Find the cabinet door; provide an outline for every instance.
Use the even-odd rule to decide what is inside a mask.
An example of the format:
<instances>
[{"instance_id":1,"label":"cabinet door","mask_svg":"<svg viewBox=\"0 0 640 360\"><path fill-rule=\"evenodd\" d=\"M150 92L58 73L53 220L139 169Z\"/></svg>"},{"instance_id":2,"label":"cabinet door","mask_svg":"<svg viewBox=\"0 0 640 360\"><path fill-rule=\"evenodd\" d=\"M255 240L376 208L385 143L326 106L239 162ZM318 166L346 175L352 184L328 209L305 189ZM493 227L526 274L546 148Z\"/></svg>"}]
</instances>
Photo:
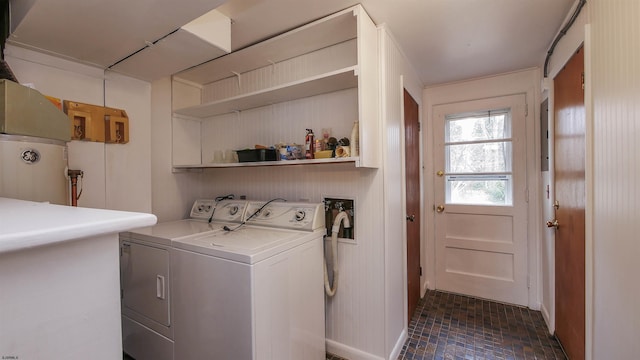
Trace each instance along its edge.
<instances>
[{"instance_id":1,"label":"cabinet door","mask_svg":"<svg viewBox=\"0 0 640 360\"><path fill-rule=\"evenodd\" d=\"M170 326L169 309L169 252L165 249L124 241L121 245L121 272L122 306L165 326Z\"/></svg>"}]
</instances>

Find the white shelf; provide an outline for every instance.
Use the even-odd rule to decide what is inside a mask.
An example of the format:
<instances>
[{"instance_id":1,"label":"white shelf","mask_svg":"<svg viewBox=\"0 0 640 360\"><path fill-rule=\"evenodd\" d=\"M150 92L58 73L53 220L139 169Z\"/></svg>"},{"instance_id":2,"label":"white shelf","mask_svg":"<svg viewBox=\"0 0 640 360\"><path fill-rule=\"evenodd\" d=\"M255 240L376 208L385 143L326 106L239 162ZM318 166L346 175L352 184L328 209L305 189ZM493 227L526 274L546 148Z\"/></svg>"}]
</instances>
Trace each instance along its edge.
<instances>
[{"instance_id":1,"label":"white shelf","mask_svg":"<svg viewBox=\"0 0 640 360\"><path fill-rule=\"evenodd\" d=\"M275 63L289 59L336 44L353 39L357 37L357 19L354 15L354 7L339 12L259 43L231 53L174 75L174 77L198 84L203 85L234 76L233 72L242 73L253 70Z\"/></svg>"},{"instance_id":2,"label":"white shelf","mask_svg":"<svg viewBox=\"0 0 640 360\"><path fill-rule=\"evenodd\" d=\"M184 85L180 96L184 95L180 103L197 105L174 109L173 144L172 154L175 170L269 166L289 166L315 164L353 163L357 167L377 168L380 163L380 139L378 45L378 33L377 29L360 4L344 10L267 40L173 75L176 82ZM357 101L351 100L352 93L341 95L341 99L349 99L348 104L340 104L338 108L330 109L335 115L344 110L349 112L348 120L336 115L341 127L346 120L350 130L354 114L359 122L360 156L351 158L235 163L201 163L203 148L210 152L209 145L203 146L204 141L212 141L202 132L203 128L220 130L224 127L233 127L226 117L219 117L220 123L212 124L207 120L217 116L341 91L347 89L357 89ZM199 103L205 91L219 86L225 90L220 92L228 94L233 83L228 78L239 75L242 85L246 81L257 88L271 82L260 82L259 69L289 60L306 64L310 67L289 68L287 63L280 70L291 73L297 80L205 103ZM307 110L317 113L323 110L314 107L311 101L300 109L293 109L293 114L285 114L274 120L283 127L282 134L288 129L286 125L298 118L305 118ZM224 139L224 148L245 142L241 139ZM308 76L315 68L316 74Z\"/></svg>"},{"instance_id":3,"label":"white shelf","mask_svg":"<svg viewBox=\"0 0 640 360\"><path fill-rule=\"evenodd\" d=\"M203 118L230 113L303 98L346 89L358 87L358 80L356 74L357 66L353 66L331 72L257 91L221 100L185 108L174 110L175 114L199 118Z\"/></svg>"},{"instance_id":4,"label":"white shelf","mask_svg":"<svg viewBox=\"0 0 640 360\"><path fill-rule=\"evenodd\" d=\"M359 162L359 157L346 157L344 158L329 158L317 159L289 160L273 161L253 162L231 163L214 163L204 164L182 165L174 165L173 169L193 169L216 168L236 168L247 167L270 166L295 166L317 164L329 164L340 163Z\"/></svg>"}]
</instances>

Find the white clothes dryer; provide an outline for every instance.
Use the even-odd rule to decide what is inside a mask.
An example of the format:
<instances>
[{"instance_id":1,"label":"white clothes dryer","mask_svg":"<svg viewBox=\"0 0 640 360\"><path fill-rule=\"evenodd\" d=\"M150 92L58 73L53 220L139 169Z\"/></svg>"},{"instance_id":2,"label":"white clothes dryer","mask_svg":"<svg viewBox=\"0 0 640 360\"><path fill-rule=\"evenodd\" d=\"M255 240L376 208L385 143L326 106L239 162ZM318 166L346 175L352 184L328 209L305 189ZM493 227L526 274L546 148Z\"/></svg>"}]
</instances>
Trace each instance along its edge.
<instances>
[{"instance_id":1,"label":"white clothes dryer","mask_svg":"<svg viewBox=\"0 0 640 360\"><path fill-rule=\"evenodd\" d=\"M170 269L170 249L173 241L191 236L223 231L223 226L237 226L243 219L247 204L246 200L196 200L191 210L189 219L160 223L153 226L136 229L120 234L122 327L124 352L138 360L152 359L157 360L173 360L174 335L171 308L172 287Z\"/></svg>"},{"instance_id":2,"label":"white clothes dryer","mask_svg":"<svg viewBox=\"0 0 640 360\"><path fill-rule=\"evenodd\" d=\"M320 204L277 202L250 202L247 207L245 222L235 226L228 226L227 230L181 239L173 242L171 261L173 279L174 349L175 358L183 360L195 359L272 360L325 359L325 344L323 266L324 206Z\"/></svg>"}]
</instances>

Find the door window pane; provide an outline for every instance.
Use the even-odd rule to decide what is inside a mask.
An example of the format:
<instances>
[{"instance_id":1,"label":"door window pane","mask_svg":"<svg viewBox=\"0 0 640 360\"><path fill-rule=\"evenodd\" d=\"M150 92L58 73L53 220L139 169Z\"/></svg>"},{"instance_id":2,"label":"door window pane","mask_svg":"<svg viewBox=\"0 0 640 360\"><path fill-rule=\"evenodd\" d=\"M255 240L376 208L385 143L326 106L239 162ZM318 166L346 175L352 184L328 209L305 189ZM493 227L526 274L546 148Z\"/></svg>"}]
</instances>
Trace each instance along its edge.
<instances>
[{"instance_id":1,"label":"door window pane","mask_svg":"<svg viewBox=\"0 0 640 360\"><path fill-rule=\"evenodd\" d=\"M489 205L509 205L512 203L510 186L511 186L511 175L505 175L485 176L483 177L471 175L473 176L447 176L446 181L448 190L446 194L446 202L452 204Z\"/></svg>"},{"instance_id":2,"label":"door window pane","mask_svg":"<svg viewBox=\"0 0 640 360\"><path fill-rule=\"evenodd\" d=\"M509 108L468 114L453 114L445 117L445 182L446 204L487 205L507 206L513 204L512 197L512 155L511 118Z\"/></svg>"},{"instance_id":3,"label":"door window pane","mask_svg":"<svg viewBox=\"0 0 640 360\"><path fill-rule=\"evenodd\" d=\"M456 145L445 145L445 152L448 153L447 173L476 173L499 172L507 172L511 171L511 141L500 141L502 142L480 143L471 143Z\"/></svg>"},{"instance_id":4,"label":"door window pane","mask_svg":"<svg viewBox=\"0 0 640 360\"><path fill-rule=\"evenodd\" d=\"M500 111L485 112L482 114L467 114L447 116L446 137L446 143L488 140L511 138L511 129L510 122L508 118L508 110L498 110Z\"/></svg>"}]
</instances>

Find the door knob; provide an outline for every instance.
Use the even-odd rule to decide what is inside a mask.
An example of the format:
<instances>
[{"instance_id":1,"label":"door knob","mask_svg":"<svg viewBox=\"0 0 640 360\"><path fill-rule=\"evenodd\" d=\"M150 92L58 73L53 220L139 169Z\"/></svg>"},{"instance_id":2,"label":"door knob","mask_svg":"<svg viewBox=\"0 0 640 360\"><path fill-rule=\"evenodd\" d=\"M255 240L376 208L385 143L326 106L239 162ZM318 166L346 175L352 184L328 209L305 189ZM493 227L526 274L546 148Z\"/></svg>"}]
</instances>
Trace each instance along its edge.
<instances>
[{"instance_id":1,"label":"door knob","mask_svg":"<svg viewBox=\"0 0 640 360\"><path fill-rule=\"evenodd\" d=\"M415 220L415 215L413 214L411 215L407 215L406 218L407 221L414 222Z\"/></svg>"},{"instance_id":2,"label":"door knob","mask_svg":"<svg viewBox=\"0 0 640 360\"><path fill-rule=\"evenodd\" d=\"M436 212L438 213L442 213L444 211L445 207L442 205L440 205L436 207Z\"/></svg>"},{"instance_id":3,"label":"door knob","mask_svg":"<svg viewBox=\"0 0 640 360\"><path fill-rule=\"evenodd\" d=\"M559 227L559 224L557 219L555 219L553 220L547 221L546 224L548 228L552 228L552 227L556 229L556 231Z\"/></svg>"},{"instance_id":4,"label":"door knob","mask_svg":"<svg viewBox=\"0 0 640 360\"><path fill-rule=\"evenodd\" d=\"M436 172L437 176L441 177L444 176L444 172L441 170Z\"/></svg>"}]
</instances>

